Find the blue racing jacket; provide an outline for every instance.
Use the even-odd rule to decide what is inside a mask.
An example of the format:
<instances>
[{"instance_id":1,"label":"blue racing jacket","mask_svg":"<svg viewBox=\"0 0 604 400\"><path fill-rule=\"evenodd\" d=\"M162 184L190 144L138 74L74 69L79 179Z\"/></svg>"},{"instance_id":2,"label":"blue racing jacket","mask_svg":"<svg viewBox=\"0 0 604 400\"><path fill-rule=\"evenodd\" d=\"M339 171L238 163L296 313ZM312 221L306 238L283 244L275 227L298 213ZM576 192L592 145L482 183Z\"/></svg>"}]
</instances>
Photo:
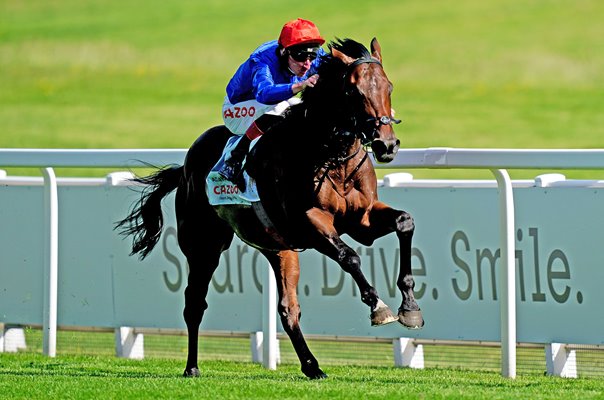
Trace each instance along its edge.
<instances>
[{"instance_id":1,"label":"blue racing jacket","mask_svg":"<svg viewBox=\"0 0 604 400\"><path fill-rule=\"evenodd\" d=\"M291 73L287 67L282 66L277 53L278 43L276 39L260 45L239 68L229 82L226 89L229 100L232 104L254 99L263 104L276 104L293 96L292 85L306 79L316 73L320 60L320 56L325 54L323 49L319 49L319 57L313 61L310 70L302 77L298 77Z\"/></svg>"}]
</instances>

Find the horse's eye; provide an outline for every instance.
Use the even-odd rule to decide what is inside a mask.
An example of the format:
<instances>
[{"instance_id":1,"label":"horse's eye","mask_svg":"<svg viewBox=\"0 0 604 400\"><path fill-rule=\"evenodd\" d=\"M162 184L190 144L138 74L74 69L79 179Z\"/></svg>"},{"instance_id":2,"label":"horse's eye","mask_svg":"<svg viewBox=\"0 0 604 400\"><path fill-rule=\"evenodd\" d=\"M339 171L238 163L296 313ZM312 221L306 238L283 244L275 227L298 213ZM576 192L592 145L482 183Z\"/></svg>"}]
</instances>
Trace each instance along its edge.
<instances>
[{"instance_id":1,"label":"horse's eye","mask_svg":"<svg viewBox=\"0 0 604 400\"><path fill-rule=\"evenodd\" d=\"M378 124L375 118L370 118L365 122L365 126L364 128L369 131L374 130L377 128Z\"/></svg>"}]
</instances>

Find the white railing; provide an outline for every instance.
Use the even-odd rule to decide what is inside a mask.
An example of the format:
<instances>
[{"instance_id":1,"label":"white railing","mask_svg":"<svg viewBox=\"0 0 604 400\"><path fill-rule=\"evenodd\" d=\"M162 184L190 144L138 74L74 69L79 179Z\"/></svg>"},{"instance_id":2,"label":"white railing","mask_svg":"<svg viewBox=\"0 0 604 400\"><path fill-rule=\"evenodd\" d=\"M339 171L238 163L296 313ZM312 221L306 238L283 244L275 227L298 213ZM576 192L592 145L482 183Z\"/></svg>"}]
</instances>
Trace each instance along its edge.
<instances>
[{"instance_id":1,"label":"white railing","mask_svg":"<svg viewBox=\"0 0 604 400\"><path fill-rule=\"evenodd\" d=\"M489 169L495 176L499 190L500 232L501 260L502 264L500 285L502 294L500 302L501 322L501 345L502 359L501 372L503 376L512 378L516 376L516 308L515 275L514 207L512 185L507 169L604 169L604 149L553 150L541 149L478 149L429 148L400 150L394 161L387 164L375 164L376 168L392 169L433 168L442 169ZM56 308L57 290L56 286L57 252L57 222L58 204L56 188L57 182L52 167L112 167L125 168L146 167L145 163L157 166L172 164L183 164L187 149L126 149L116 150L96 149L92 150L66 149L0 149L0 167L34 167L41 168L45 183L46 235L45 301L47 308L44 315L44 353L54 357L56 349ZM277 350L272 347L273 340L266 340L264 363L268 368L274 368ZM274 322L269 318L264 322L265 338L273 338L275 329ZM264 304L272 309L266 311L266 315L276 315L275 302L269 298Z\"/></svg>"}]
</instances>

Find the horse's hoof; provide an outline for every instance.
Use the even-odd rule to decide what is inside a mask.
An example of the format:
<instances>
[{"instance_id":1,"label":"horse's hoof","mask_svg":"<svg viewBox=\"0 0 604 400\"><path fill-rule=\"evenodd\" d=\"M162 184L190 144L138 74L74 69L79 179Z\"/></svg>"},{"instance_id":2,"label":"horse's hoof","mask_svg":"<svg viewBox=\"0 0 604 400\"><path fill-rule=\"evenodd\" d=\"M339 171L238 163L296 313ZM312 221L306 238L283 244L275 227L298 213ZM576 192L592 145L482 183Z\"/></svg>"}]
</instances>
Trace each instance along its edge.
<instances>
[{"instance_id":1,"label":"horse's hoof","mask_svg":"<svg viewBox=\"0 0 604 400\"><path fill-rule=\"evenodd\" d=\"M319 374L318 372L315 376L311 377L311 379L325 379L329 376L323 372L324 371L319 370Z\"/></svg>"},{"instance_id":2,"label":"horse's hoof","mask_svg":"<svg viewBox=\"0 0 604 400\"><path fill-rule=\"evenodd\" d=\"M200 371L198 368L194 367L195 368L185 369L185 370L183 374L183 377L187 378L196 377L200 377L201 375Z\"/></svg>"},{"instance_id":3,"label":"horse's hoof","mask_svg":"<svg viewBox=\"0 0 604 400\"><path fill-rule=\"evenodd\" d=\"M371 320L371 326L379 326L388 324L399 320L399 318L394 315L390 309L382 300L378 299L377 307L372 311L370 316Z\"/></svg>"},{"instance_id":4,"label":"horse's hoof","mask_svg":"<svg viewBox=\"0 0 604 400\"><path fill-rule=\"evenodd\" d=\"M302 373L310 379L322 379L327 378L327 375L320 369L316 360L307 360L307 362L302 364L302 368L301 369Z\"/></svg>"},{"instance_id":5,"label":"horse's hoof","mask_svg":"<svg viewBox=\"0 0 604 400\"><path fill-rule=\"evenodd\" d=\"M424 326L425 322L423 318L422 314L420 310L414 311L409 311L399 310L398 317L399 322L404 326L409 329L420 329Z\"/></svg>"},{"instance_id":6,"label":"horse's hoof","mask_svg":"<svg viewBox=\"0 0 604 400\"><path fill-rule=\"evenodd\" d=\"M311 373L307 373L306 375L309 379L314 380L320 379L324 379L328 377L321 369L317 369L315 372Z\"/></svg>"}]
</instances>

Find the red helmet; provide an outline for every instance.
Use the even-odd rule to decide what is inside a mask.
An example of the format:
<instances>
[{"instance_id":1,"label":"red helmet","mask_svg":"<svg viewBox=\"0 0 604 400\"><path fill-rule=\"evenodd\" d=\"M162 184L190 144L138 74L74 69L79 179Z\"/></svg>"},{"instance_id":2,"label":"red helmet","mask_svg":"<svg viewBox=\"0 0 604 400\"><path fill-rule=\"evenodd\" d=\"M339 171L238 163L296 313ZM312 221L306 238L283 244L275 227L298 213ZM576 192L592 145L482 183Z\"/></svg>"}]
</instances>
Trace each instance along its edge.
<instances>
[{"instance_id":1,"label":"red helmet","mask_svg":"<svg viewBox=\"0 0 604 400\"><path fill-rule=\"evenodd\" d=\"M298 19L287 22L283 27L280 34L278 42L284 48L300 44L315 43L322 45L325 41L321 36L318 29L314 23L310 21L299 18Z\"/></svg>"}]
</instances>

